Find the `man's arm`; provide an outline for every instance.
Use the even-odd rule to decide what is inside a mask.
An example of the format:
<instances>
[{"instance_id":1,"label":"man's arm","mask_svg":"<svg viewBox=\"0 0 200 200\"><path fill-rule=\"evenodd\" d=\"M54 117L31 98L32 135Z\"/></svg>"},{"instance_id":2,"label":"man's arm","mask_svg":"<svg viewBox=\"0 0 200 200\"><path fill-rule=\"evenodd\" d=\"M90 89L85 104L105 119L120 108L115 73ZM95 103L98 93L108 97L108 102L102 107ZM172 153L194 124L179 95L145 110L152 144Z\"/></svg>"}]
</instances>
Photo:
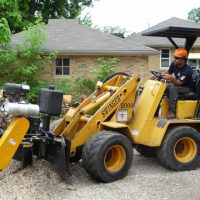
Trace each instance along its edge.
<instances>
[{"instance_id":1,"label":"man's arm","mask_svg":"<svg viewBox=\"0 0 200 200\"><path fill-rule=\"evenodd\" d=\"M166 73L164 75L163 73L163 78L166 80L170 80L173 84L177 86L180 86L184 83L181 81L176 79L172 74Z\"/></svg>"}]
</instances>

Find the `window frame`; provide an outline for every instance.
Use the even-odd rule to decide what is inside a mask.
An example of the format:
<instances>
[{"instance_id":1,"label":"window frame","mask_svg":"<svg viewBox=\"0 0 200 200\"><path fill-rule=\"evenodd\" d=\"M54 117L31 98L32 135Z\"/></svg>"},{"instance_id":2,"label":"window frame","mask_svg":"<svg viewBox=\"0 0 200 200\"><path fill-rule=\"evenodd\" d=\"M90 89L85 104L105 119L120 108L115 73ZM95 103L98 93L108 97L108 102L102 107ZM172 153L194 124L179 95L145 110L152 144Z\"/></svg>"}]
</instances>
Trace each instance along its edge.
<instances>
[{"instance_id":1,"label":"window frame","mask_svg":"<svg viewBox=\"0 0 200 200\"><path fill-rule=\"evenodd\" d=\"M191 67L196 69L200 69L200 59L192 59L188 58L188 63ZM196 66L192 66L191 62L194 61L196 62Z\"/></svg>"},{"instance_id":2,"label":"window frame","mask_svg":"<svg viewBox=\"0 0 200 200\"><path fill-rule=\"evenodd\" d=\"M54 66L54 73L56 77L65 77L70 75L70 58L66 57L57 57L56 59L55 57ZM58 74L56 73L57 67L61 67L62 72L62 74ZM62 65L60 66L61 65L57 65L57 59L61 59L62 63ZM68 66L64 66L64 59L68 59ZM64 68L68 68L68 74L64 74Z\"/></svg>"},{"instance_id":3,"label":"window frame","mask_svg":"<svg viewBox=\"0 0 200 200\"><path fill-rule=\"evenodd\" d=\"M161 48L160 51L160 69L163 70L168 69L170 65L171 63L171 49L169 48ZM169 57L167 58L162 58L162 50L168 50L169 52ZM169 61L168 66L168 67L163 67L162 64L162 60L168 60Z\"/></svg>"}]
</instances>

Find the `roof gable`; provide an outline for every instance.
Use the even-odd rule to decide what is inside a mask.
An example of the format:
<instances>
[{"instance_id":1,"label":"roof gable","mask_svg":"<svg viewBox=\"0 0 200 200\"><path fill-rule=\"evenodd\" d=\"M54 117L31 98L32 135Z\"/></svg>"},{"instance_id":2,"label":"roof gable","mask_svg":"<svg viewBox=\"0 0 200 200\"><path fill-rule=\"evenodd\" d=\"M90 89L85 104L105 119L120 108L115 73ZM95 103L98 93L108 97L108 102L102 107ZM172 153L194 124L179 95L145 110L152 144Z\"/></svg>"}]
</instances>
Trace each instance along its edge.
<instances>
[{"instance_id":1,"label":"roof gable","mask_svg":"<svg viewBox=\"0 0 200 200\"><path fill-rule=\"evenodd\" d=\"M127 40L105 33L95 30L85 25L79 24L77 20L63 19L51 19L47 25L45 25L47 29L48 37L48 41L45 45L43 50L46 52L56 49L60 54L102 54L111 55L116 54L125 55L148 54L153 54L157 53L157 51L148 47L127 41ZM13 43L21 40L23 34L19 33L12 36Z\"/></svg>"}]
</instances>

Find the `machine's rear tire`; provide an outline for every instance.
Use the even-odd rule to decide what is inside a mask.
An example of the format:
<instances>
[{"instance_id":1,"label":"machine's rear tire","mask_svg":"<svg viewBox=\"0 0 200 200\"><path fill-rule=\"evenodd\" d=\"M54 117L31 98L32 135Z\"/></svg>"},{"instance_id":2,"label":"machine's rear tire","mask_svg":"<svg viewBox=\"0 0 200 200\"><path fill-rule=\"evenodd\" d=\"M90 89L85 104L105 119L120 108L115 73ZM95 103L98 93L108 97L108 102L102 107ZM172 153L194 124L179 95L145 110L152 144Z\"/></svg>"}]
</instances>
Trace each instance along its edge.
<instances>
[{"instance_id":1,"label":"machine's rear tire","mask_svg":"<svg viewBox=\"0 0 200 200\"><path fill-rule=\"evenodd\" d=\"M157 156L161 164L167 168L177 171L191 170L195 169L198 165L199 164L200 152L200 133L196 130L188 126L179 126L171 129L167 132L163 142L161 146L159 147L157 152Z\"/></svg>"},{"instance_id":2,"label":"machine's rear tire","mask_svg":"<svg viewBox=\"0 0 200 200\"><path fill-rule=\"evenodd\" d=\"M147 157L156 157L156 148L146 146L142 145L139 145L139 144L135 146L136 151L142 155L142 156Z\"/></svg>"},{"instance_id":3,"label":"machine's rear tire","mask_svg":"<svg viewBox=\"0 0 200 200\"><path fill-rule=\"evenodd\" d=\"M90 175L94 178L101 181L106 182L112 182L123 178L128 172L132 162L133 156L133 150L132 145L128 138L121 134L116 132L110 131L100 131L99 133L95 134L88 140L83 149L82 158L83 166Z\"/></svg>"},{"instance_id":4,"label":"machine's rear tire","mask_svg":"<svg viewBox=\"0 0 200 200\"><path fill-rule=\"evenodd\" d=\"M129 76L131 76L127 73L123 72L118 72L114 73L105 78L103 82L104 83L108 81L114 77L120 75L124 75L128 77Z\"/></svg>"}]
</instances>

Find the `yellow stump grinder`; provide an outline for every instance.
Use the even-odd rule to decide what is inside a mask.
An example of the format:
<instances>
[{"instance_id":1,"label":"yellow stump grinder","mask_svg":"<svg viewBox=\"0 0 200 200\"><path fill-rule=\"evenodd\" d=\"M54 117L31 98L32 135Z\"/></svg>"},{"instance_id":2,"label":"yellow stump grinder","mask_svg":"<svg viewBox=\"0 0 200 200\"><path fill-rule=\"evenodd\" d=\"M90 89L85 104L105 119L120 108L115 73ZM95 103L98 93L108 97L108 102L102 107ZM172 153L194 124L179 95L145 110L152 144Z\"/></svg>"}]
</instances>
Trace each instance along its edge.
<instances>
[{"instance_id":1,"label":"yellow stump grinder","mask_svg":"<svg viewBox=\"0 0 200 200\"><path fill-rule=\"evenodd\" d=\"M63 93L53 88L41 89L39 96L39 105L29 104L20 100L22 96L28 92L28 87L23 85L6 83L4 86L4 94L13 100L4 104L4 110L12 116L12 120L7 129L1 136L0 141L0 170L5 169L13 158L21 160L24 166L32 163L32 155L45 159L53 163L60 176L65 178L69 163L82 159L82 165L89 174L96 179L105 182L111 182L123 178L128 172L133 160L133 147L144 156L156 156L162 165L172 170L179 171L196 169L200 156L200 108L199 104L200 92L200 78L197 78L194 87L194 92L180 97L177 103L176 114L176 118L167 120L166 115L168 110L169 104L165 94L166 84L162 79L161 73L153 71L152 73L157 77L157 80L147 80L141 87L140 78L136 75L131 75L122 72L116 73L110 76L103 82L97 82L95 91L77 107L70 107L64 116L53 130L49 130L51 116L59 116L61 112ZM146 35L155 36L165 36L175 43L170 36L177 37L186 38L186 49L189 51L197 37L200 35L200 29L194 30L178 27L169 27L164 30L157 30ZM40 122L40 113L43 113L43 123ZM199 76L197 69L196 74Z\"/></svg>"}]
</instances>

